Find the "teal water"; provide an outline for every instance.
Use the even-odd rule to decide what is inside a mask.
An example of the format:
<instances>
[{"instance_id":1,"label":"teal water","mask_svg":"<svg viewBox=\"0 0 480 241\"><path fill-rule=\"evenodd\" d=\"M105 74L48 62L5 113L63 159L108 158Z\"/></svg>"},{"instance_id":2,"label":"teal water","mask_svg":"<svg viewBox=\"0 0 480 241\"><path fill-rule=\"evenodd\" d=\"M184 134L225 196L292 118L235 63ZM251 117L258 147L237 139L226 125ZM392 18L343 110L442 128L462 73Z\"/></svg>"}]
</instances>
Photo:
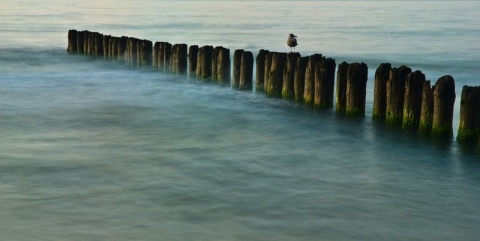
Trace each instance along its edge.
<instances>
[{"instance_id":1,"label":"teal water","mask_svg":"<svg viewBox=\"0 0 480 241\"><path fill-rule=\"evenodd\" d=\"M456 80L457 97L453 130L458 128L459 99L462 84L477 85L480 72L479 20L480 2L453 2L303 1L294 3L266 1L128 1L76 2L64 0L56 2L7 0L1 3L0 14L0 174L0 236L6 240L477 240L480 233L480 151L450 142L438 142L409 133L387 129L382 124L370 121L373 98L373 73L379 63L405 64L422 71L433 81L445 74L451 74ZM287 51L285 37L290 31L299 36L298 50L302 54L321 53L340 61L365 61L369 66L366 118L349 119L336 114L334 110L316 111L295 103L199 82L185 77L127 68L119 63L66 54L67 29L91 30L119 36L125 35L175 43L222 45L234 49Z\"/></svg>"}]
</instances>

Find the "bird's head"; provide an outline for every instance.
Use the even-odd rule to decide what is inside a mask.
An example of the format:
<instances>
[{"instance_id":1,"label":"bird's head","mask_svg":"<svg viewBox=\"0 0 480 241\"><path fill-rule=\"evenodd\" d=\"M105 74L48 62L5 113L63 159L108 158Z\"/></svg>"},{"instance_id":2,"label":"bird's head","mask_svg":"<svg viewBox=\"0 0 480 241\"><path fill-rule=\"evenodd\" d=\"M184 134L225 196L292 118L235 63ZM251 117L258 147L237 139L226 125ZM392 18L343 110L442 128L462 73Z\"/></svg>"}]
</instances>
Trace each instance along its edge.
<instances>
[{"instance_id":1,"label":"bird's head","mask_svg":"<svg viewBox=\"0 0 480 241\"><path fill-rule=\"evenodd\" d=\"M295 34L290 33L290 37L298 37L294 35Z\"/></svg>"}]
</instances>

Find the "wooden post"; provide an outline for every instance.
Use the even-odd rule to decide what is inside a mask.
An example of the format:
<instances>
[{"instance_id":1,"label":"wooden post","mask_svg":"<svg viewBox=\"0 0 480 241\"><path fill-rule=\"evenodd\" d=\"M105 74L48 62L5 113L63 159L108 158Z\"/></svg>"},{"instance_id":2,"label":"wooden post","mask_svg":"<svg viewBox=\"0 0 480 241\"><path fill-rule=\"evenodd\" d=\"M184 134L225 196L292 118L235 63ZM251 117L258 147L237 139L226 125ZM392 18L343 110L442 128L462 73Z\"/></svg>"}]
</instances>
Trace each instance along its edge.
<instances>
[{"instance_id":1,"label":"wooden post","mask_svg":"<svg viewBox=\"0 0 480 241\"><path fill-rule=\"evenodd\" d=\"M394 126L398 126L402 124L404 98L405 94L405 81L407 76L411 71L411 69L405 66L402 66L398 68L392 68L390 71L389 78L387 82L387 90L386 121L388 125Z\"/></svg>"},{"instance_id":2,"label":"wooden post","mask_svg":"<svg viewBox=\"0 0 480 241\"><path fill-rule=\"evenodd\" d=\"M264 92L267 93L267 90L269 78L271 66L271 61L273 56L273 52L267 52L265 55L265 60L264 77Z\"/></svg>"},{"instance_id":3,"label":"wooden post","mask_svg":"<svg viewBox=\"0 0 480 241\"><path fill-rule=\"evenodd\" d=\"M138 39L131 37L128 40L128 56L127 63L131 66L132 66L136 65L137 61L137 45Z\"/></svg>"},{"instance_id":4,"label":"wooden post","mask_svg":"<svg viewBox=\"0 0 480 241\"><path fill-rule=\"evenodd\" d=\"M84 49L83 52L85 55L89 55L91 53L89 52L90 46L89 48L90 42L90 35L91 35L89 31L88 30L84 30L86 31L83 31L84 44L83 45Z\"/></svg>"},{"instance_id":5,"label":"wooden post","mask_svg":"<svg viewBox=\"0 0 480 241\"><path fill-rule=\"evenodd\" d=\"M284 99L294 99L295 93L294 86L295 72L297 65L297 61L302 56L298 53L289 52L291 53L288 53L283 76L282 97Z\"/></svg>"},{"instance_id":6,"label":"wooden post","mask_svg":"<svg viewBox=\"0 0 480 241\"><path fill-rule=\"evenodd\" d=\"M177 73L181 74L185 74L187 71L187 65L188 61L187 57L188 53L188 48L187 44L177 44L176 62L177 68L176 66Z\"/></svg>"},{"instance_id":7,"label":"wooden post","mask_svg":"<svg viewBox=\"0 0 480 241\"><path fill-rule=\"evenodd\" d=\"M266 94L270 97L281 97L282 90L283 84L283 74L286 63L287 58L287 54L286 53L282 53L274 52L272 56L269 74L268 84L266 87Z\"/></svg>"},{"instance_id":8,"label":"wooden post","mask_svg":"<svg viewBox=\"0 0 480 241\"><path fill-rule=\"evenodd\" d=\"M347 83L347 75L349 64L346 62L342 62L338 67L337 73L337 77L336 98L336 110L339 112L345 112L346 110L346 103Z\"/></svg>"},{"instance_id":9,"label":"wooden post","mask_svg":"<svg viewBox=\"0 0 480 241\"><path fill-rule=\"evenodd\" d=\"M126 51L128 38L129 37L123 36L119 38L121 39L120 40L118 46L118 60L125 60Z\"/></svg>"},{"instance_id":10,"label":"wooden post","mask_svg":"<svg viewBox=\"0 0 480 241\"><path fill-rule=\"evenodd\" d=\"M462 90L460 112L460 122L457 137L457 141L465 143L478 143L480 139L480 86L473 87L464 85Z\"/></svg>"},{"instance_id":11,"label":"wooden post","mask_svg":"<svg viewBox=\"0 0 480 241\"><path fill-rule=\"evenodd\" d=\"M159 45L159 49L158 58L157 63L158 61L158 70L164 71L166 70L165 67L166 66L165 61L165 56L166 42L160 42Z\"/></svg>"},{"instance_id":12,"label":"wooden post","mask_svg":"<svg viewBox=\"0 0 480 241\"><path fill-rule=\"evenodd\" d=\"M198 45L190 45L189 50L188 56L189 58L189 67L190 75L194 75L196 74L197 66L198 49Z\"/></svg>"},{"instance_id":13,"label":"wooden post","mask_svg":"<svg viewBox=\"0 0 480 241\"><path fill-rule=\"evenodd\" d=\"M164 45L164 56L163 54L164 60L164 71L168 72L170 70L170 66L172 54L172 44L165 42Z\"/></svg>"},{"instance_id":14,"label":"wooden post","mask_svg":"<svg viewBox=\"0 0 480 241\"><path fill-rule=\"evenodd\" d=\"M304 89L305 83L305 77L306 67L309 59L308 55L307 57L302 57L298 56L296 63L296 68L294 78L294 97L295 101L299 102L303 102Z\"/></svg>"},{"instance_id":15,"label":"wooden post","mask_svg":"<svg viewBox=\"0 0 480 241\"><path fill-rule=\"evenodd\" d=\"M120 38L118 37L110 37L109 42L109 58L117 60L119 55L119 50Z\"/></svg>"},{"instance_id":16,"label":"wooden post","mask_svg":"<svg viewBox=\"0 0 480 241\"><path fill-rule=\"evenodd\" d=\"M387 63L382 63L377 69L375 73L374 94L373 114L373 119L385 120L386 113L387 91L387 81L388 81L391 69L391 64Z\"/></svg>"},{"instance_id":17,"label":"wooden post","mask_svg":"<svg viewBox=\"0 0 480 241\"><path fill-rule=\"evenodd\" d=\"M433 90L431 86L431 82L429 81L425 81L422 90L422 103L420 120L419 127L419 133L424 134L429 134L431 133L433 117Z\"/></svg>"},{"instance_id":18,"label":"wooden post","mask_svg":"<svg viewBox=\"0 0 480 241\"><path fill-rule=\"evenodd\" d=\"M85 32L87 31L80 31L78 32L77 33L77 53L84 54L85 37Z\"/></svg>"},{"instance_id":19,"label":"wooden post","mask_svg":"<svg viewBox=\"0 0 480 241\"><path fill-rule=\"evenodd\" d=\"M68 33L68 43L67 52L72 53L76 53L77 51L77 30L69 30Z\"/></svg>"},{"instance_id":20,"label":"wooden post","mask_svg":"<svg viewBox=\"0 0 480 241\"><path fill-rule=\"evenodd\" d=\"M454 80L451 76L447 75L438 79L435 85L434 90L433 99L434 103L434 107L432 129L432 136L437 137L451 138L453 135L452 123L453 119L453 111L455 99L455 85Z\"/></svg>"},{"instance_id":21,"label":"wooden post","mask_svg":"<svg viewBox=\"0 0 480 241\"><path fill-rule=\"evenodd\" d=\"M158 70L158 59L160 47L160 42L155 42L154 46L153 47L153 52L152 65L153 69Z\"/></svg>"},{"instance_id":22,"label":"wooden post","mask_svg":"<svg viewBox=\"0 0 480 241\"><path fill-rule=\"evenodd\" d=\"M346 107L346 114L352 116L363 116L365 113L366 89L366 85L368 78L368 66L364 63L353 63L349 65L347 72L347 84Z\"/></svg>"},{"instance_id":23,"label":"wooden post","mask_svg":"<svg viewBox=\"0 0 480 241\"><path fill-rule=\"evenodd\" d=\"M241 62L240 75L239 86L239 90L252 90L253 74L253 53L250 51L244 51L242 54Z\"/></svg>"},{"instance_id":24,"label":"wooden post","mask_svg":"<svg viewBox=\"0 0 480 241\"><path fill-rule=\"evenodd\" d=\"M137 65L143 67L152 65L152 50L153 46L151 41L145 39L143 40L139 40L137 43Z\"/></svg>"},{"instance_id":25,"label":"wooden post","mask_svg":"<svg viewBox=\"0 0 480 241\"><path fill-rule=\"evenodd\" d=\"M103 44L103 34L97 32L95 33L94 34L94 53L93 55L97 57L100 57L104 55Z\"/></svg>"},{"instance_id":26,"label":"wooden post","mask_svg":"<svg viewBox=\"0 0 480 241\"><path fill-rule=\"evenodd\" d=\"M405 130L413 130L417 131L419 127L421 113L422 99L423 90L424 82L426 81L425 76L421 71L418 70L408 74L405 83L405 92L403 110L403 117L402 128Z\"/></svg>"},{"instance_id":27,"label":"wooden post","mask_svg":"<svg viewBox=\"0 0 480 241\"><path fill-rule=\"evenodd\" d=\"M303 99L304 103L308 105L313 105L313 101L315 88L315 80L314 82L315 76L315 67L322 58L322 54L314 54L309 57L309 60L307 64L305 76L304 96Z\"/></svg>"},{"instance_id":28,"label":"wooden post","mask_svg":"<svg viewBox=\"0 0 480 241\"><path fill-rule=\"evenodd\" d=\"M256 84L255 88L256 92L263 92L264 90L265 69L265 58L269 51L267 50L261 49L257 55L256 58Z\"/></svg>"},{"instance_id":29,"label":"wooden post","mask_svg":"<svg viewBox=\"0 0 480 241\"><path fill-rule=\"evenodd\" d=\"M177 55L178 51L177 50L178 46L177 44L173 44L172 46L172 50L171 54L170 63L169 72L173 73L177 73Z\"/></svg>"},{"instance_id":30,"label":"wooden post","mask_svg":"<svg viewBox=\"0 0 480 241\"><path fill-rule=\"evenodd\" d=\"M103 38L103 55L105 59L107 59L111 58L111 52L112 36L110 35L104 35Z\"/></svg>"},{"instance_id":31,"label":"wooden post","mask_svg":"<svg viewBox=\"0 0 480 241\"><path fill-rule=\"evenodd\" d=\"M198 49L197 66L197 70L196 72L197 78L202 79L205 81L209 81L211 77L212 73L212 62L213 46L206 45Z\"/></svg>"},{"instance_id":32,"label":"wooden post","mask_svg":"<svg viewBox=\"0 0 480 241\"><path fill-rule=\"evenodd\" d=\"M326 59L327 58L321 58L315 67L314 90L314 107L333 107L334 87L334 81L335 69L336 65L334 60L330 58Z\"/></svg>"},{"instance_id":33,"label":"wooden post","mask_svg":"<svg viewBox=\"0 0 480 241\"><path fill-rule=\"evenodd\" d=\"M240 84L241 63L242 57L244 50L242 49L238 49L234 51L233 62L233 77L232 86L234 89L238 89Z\"/></svg>"},{"instance_id":34,"label":"wooden post","mask_svg":"<svg viewBox=\"0 0 480 241\"><path fill-rule=\"evenodd\" d=\"M230 71L231 69L230 64L231 66L230 57L230 50L221 46L216 48L217 53L215 58L212 58L212 70L215 74L212 73L214 81L218 83L219 84L230 84ZM215 66L214 68L213 66L214 64ZM215 53L215 48L214 51Z\"/></svg>"}]
</instances>

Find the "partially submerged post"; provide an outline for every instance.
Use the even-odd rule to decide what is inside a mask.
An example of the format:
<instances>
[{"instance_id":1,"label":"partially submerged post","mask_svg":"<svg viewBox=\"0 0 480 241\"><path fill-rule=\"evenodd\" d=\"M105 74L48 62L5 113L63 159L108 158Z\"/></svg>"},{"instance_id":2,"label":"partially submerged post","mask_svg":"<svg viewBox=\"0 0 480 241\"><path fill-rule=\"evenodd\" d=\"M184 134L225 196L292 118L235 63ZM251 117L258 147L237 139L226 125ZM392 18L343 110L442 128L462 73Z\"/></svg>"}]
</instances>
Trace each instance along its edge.
<instances>
[{"instance_id":1,"label":"partially submerged post","mask_svg":"<svg viewBox=\"0 0 480 241\"><path fill-rule=\"evenodd\" d=\"M198 45L190 45L189 47L189 51L188 55L189 59L189 69L190 75L194 75L196 74L197 66L198 49Z\"/></svg>"},{"instance_id":2,"label":"partially submerged post","mask_svg":"<svg viewBox=\"0 0 480 241\"><path fill-rule=\"evenodd\" d=\"M164 45L164 56L163 54L164 60L164 71L167 72L170 70L171 59L172 55L172 44L165 42Z\"/></svg>"},{"instance_id":3,"label":"partially submerged post","mask_svg":"<svg viewBox=\"0 0 480 241\"><path fill-rule=\"evenodd\" d=\"M242 57L244 50L242 49L238 49L234 51L233 62L233 77L232 86L234 89L238 89L239 88L240 80L240 73Z\"/></svg>"},{"instance_id":4,"label":"partially submerged post","mask_svg":"<svg viewBox=\"0 0 480 241\"><path fill-rule=\"evenodd\" d=\"M239 86L239 90L252 90L253 74L253 53L250 51L244 51L242 54L241 62L240 75Z\"/></svg>"},{"instance_id":5,"label":"partially submerged post","mask_svg":"<svg viewBox=\"0 0 480 241\"><path fill-rule=\"evenodd\" d=\"M308 55L307 57L302 57L298 56L297 59L296 64L296 68L294 78L294 97L295 101L299 102L303 102L304 91L305 81L305 77L306 67L309 59Z\"/></svg>"},{"instance_id":6,"label":"partially submerged post","mask_svg":"<svg viewBox=\"0 0 480 241\"><path fill-rule=\"evenodd\" d=\"M300 56L300 54L295 52L295 53L291 52L287 54L287 58L283 77L282 96L283 99L294 99L295 94L294 89L294 85L295 71L297 66L297 62Z\"/></svg>"},{"instance_id":7,"label":"partially submerged post","mask_svg":"<svg viewBox=\"0 0 480 241\"><path fill-rule=\"evenodd\" d=\"M433 99L434 103L434 107L432 129L432 136L437 137L451 138L453 135L452 123L453 119L453 111L455 99L455 85L454 80L451 76L447 75L438 79L435 85Z\"/></svg>"},{"instance_id":8,"label":"partially submerged post","mask_svg":"<svg viewBox=\"0 0 480 241\"><path fill-rule=\"evenodd\" d=\"M77 32L77 53L84 54L85 36L87 31L81 31Z\"/></svg>"},{"instance_id":9,"label":"partially submerged post","mask_svg":"<svg viewBox=\"0 0 480 241\"><path fill-rule=\"evenodd\" d=\"M256 89L255 87L256 92L263 92L264 90L265 69L265 58L269 51L267 50L261 49L257 55L256 58Z\"/></svg>"},{"instance_id":10,"label":"partially submerged post","mask_svg":"<svg viewBox=\"0 0 480 241\"><path fill-rule=\"evenodd\" d=\"M196 74L197 78L205 80L205 81L210 79L212 74L212 60L213 46L211 46L207 45L200 48L199 48L197 60L197 69Z\"/></svg>"},{"instance_id":11,"label":"partially submerged post","mask_svg":"<svg viewBox=\"0 0 480 241\"><path fill-rule=\"evenodd\" d=\"M321 59L322 59L322 55L320 54L314 54L309 57L309 60L307 64L305 76L304 95L303 100L306 105L313 105L314 91L315 91L314 86L315 72L316 66Z\"/></svg>"},{"instance_id":12,"label":"partially submerged post","mask_svg":"<svg viewBox=\"0 0 480 241\"><path fill-rule=\"evenodd\" d=\"M69 30L68 33L68 43L67 52L72 53L76 53L77 51L77 30Z\"/></svg>"},{"instance_id":13,"label":"partially submerged post","mask_svg":"<svg viewBox=\"0 0 480 241\"><path fill-rule=\"evenodd\" d=\"M464 85L462 91L460 107L460 122L457 137L457 141L467 143L478 143L480 140L480 86L473 87Z\"/></svg>"},{"instance_id":14,"label":"partially submerged post","mask_svg":"<svg viewBox=\"0 0 480 241\"><path fill-rule=\"evenodd\" d=\"M125 59L126 49L128 37L124 36L123 35L120 39L118 46L118 60L123 60Z\"/></svg>"},{"instance_id":15,"label":"partially submerged post","mask_svg":"<svg viewBox=\"0 0 480 241\"><path fill-rule=\"evenodd\" d=\"M174 73L183 74L186 72L187 68L187 51L188 47L187 44L174 44L172 48L172 54L170 68L170 72Z\"/></svg>"},{"instance_id":16,"label":"partially submerged post","mask_svg":"<svg viewBox=\"0 0 480 241\"><path fill-rule=\"evenodd\" d=\"M425 76L421 71L418 70L408 74L405 83L405 91L403 111L403 115L402 128L405 130L418 130L420 121L422 102L422 98L424 82L426 81Z\"/></svg>"},{"instance_id":17,"label":"partially submerged post","mask_svg":"<svg viewBox=\"0 0 480 241\"><path fill-rule=\"evenodd\" d=\"M377 69L375 73L374 94L373 112L372 114L373 119L385 120L386 114L387 90L387 84L389 77L391 69L391 64L387 63L382 63Z\"/></svg>"},{"instance_id":18,"label":"partially submerged post","mask_svg":"<svg viewBox=\"0 0 480 241\"><path fill-rule=\"evenodd\" d=\"M265 55L265 60L264 77L264 92L267 93L267 90L269 78L271 65L271 61L273 56L273 52L267 52Z\"/></svg>"},{"instance_id":19,"label":"partially submerged post","mask_svg":"<svg viewBox=\"0 0 480 241\"><path fill-rule=\"evenodd\" d=\"M230 49L224 48L225 47L220 47L217 58L217 62L216 79L219 85L220 84L230 84L231 61L230 60Z\"/></svg>"},{"instance_id":20,"label":"partially submerged post","mask_svg":"<svg viewBox=\"0 0 480 241\"><path fill-rule=\"evenodd\" d=\"M366 89L366 85L368 78L368 66L364 63L353 63L349 65L347 72L347 83L346 106L346 114L352 116L363 116L365 113Z\"/></svg>"},{"instance_id":21,"label":"partially submerged post","mask_svg":"<svg viewBox=\"0 0 480 241\"><path fill-rule=\"evenodd\" d=\"M155 42L154 46L153 47L153 51L152 68L154 69L158 69L158 58L160 47L160 42Z\"/></svg>"},{"instance_id":22,"label":"partially submerged post","mask_svg":"<svg viewBox=\"0 0 480 241\"><path fill-rule=\"evenodd\" d=\"M227 49L221 46L218 46L213 49L212 60L212 79L214 83L223 84L229 83L230 73L230 53L229 49Z\"/></svg>"},{"instance_id":23,"label":"partially submerged post","mask_svg":"<svg viewBox=\"0 0 480 241\"><path fill-rule=\"evenodd\" d=\"M419 125L419 133L424 134L429 134L431 133L433 117L433 107L434 109L433 100L433 90L431 86L431 82L428 80L424 82L422 90L422 103L420 120Z\"/></svg>"},{"instance_id":24,"label":"partially submerged post","mask_svg":"<svg viewBox=\"0 0 480 241\"><path fill-rule=\"evenodd\" d=\"M403 109L405 90L405 81L407 76L412 70L406 66L401 66L398 68L392 68L390 71L389 78L387 82L387 91L386 114L386 124L393 126L397 126L401 125L402 121L403 113Z\"/></svg>"},{"instance_id":25,"label":"partially submerged post","mask_svg":"<svg viewBox=\"0 0 480 241\"><path fill-rule=\"evenodd\" d=\"M266 94L270 97L281 97L281 93L283 84L283 76L284 68L286 63L287 55L286 53L280 53L276 52L272 54L272 56L269 74L268 83L266 87Z\"/></svg>"},{"instance_id":26,"label":"partially submerged post","mask_svg":"<svg viewBox=\"0 0 480 241\"><path fill-rule=\"evenodd\" d=\"M335 60L331 58L322 58L316 66L315 69L314 90L314 107L332 107L333 105L334 86L335 66L336 68Z\"/></svg>"},{"instance_id":27,"label":"partially submerged post","mask_svg":"<svg viewBox=\"0 0 480 241\"><path fill-rule=\"evenodd\" d=\"M110 35L103 35L103 58L108 59L110 58L111 47L110 47L112 43L111 38L113 37Z\"/></svg>"},{"instance_id":28,"label":"partially submerged post","mask_svg":"<svg viewBox=\"0 0 480 241\"><path fill-rule=\"evenodd\" d=\"M336 98L336 110L339 112L345 112L346 108L346 103L347 83L347 73L349 65L347 62L342 62L338 67L337 73L337 77Z\"/></svg>"}]
</instances>

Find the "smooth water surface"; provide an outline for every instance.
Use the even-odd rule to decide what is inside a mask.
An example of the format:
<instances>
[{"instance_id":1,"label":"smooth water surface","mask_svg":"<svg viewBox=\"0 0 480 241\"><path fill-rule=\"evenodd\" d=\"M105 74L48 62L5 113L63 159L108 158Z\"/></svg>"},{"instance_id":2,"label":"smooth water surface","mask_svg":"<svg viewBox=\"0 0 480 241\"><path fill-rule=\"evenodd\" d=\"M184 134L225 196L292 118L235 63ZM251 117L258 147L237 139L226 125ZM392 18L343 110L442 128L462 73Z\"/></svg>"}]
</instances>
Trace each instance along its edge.
<instances>
[{"instance_id":1,"label":"smooth water surface","mask_svg":"<svg viewBox=\"0 0 480 241\"><path fill-rule=\"evenodd\" d=\"M94 2L5 0L0 5L0 191L0 237L4 240L332 240L478 240L480 230L480 151L451 142L437 142L428 138L387 128L371 119L373 96L373 74L379 63L390 62L395 66L403 64L423 71L432 82L447 73L455 77L457 93L454 130L458 128L459 99L462 84L478 85L479 68L480 6L479 2L401 1L280 1L100 1ZM365 61L370 67L367 94L367 112L364 118L347 118L330 110L314 110L299 104L267 97L259 93L239 92L226 87L203 83L187 77L129 68L120 63L66 54L67 29L91 30L119 36L125 35L175 43L222 45L233 49L289 51L284 42L288 33L293 32L300 37L298 49L302 55L321 53L340 61Z\"/></svg>"}]
</instances>

